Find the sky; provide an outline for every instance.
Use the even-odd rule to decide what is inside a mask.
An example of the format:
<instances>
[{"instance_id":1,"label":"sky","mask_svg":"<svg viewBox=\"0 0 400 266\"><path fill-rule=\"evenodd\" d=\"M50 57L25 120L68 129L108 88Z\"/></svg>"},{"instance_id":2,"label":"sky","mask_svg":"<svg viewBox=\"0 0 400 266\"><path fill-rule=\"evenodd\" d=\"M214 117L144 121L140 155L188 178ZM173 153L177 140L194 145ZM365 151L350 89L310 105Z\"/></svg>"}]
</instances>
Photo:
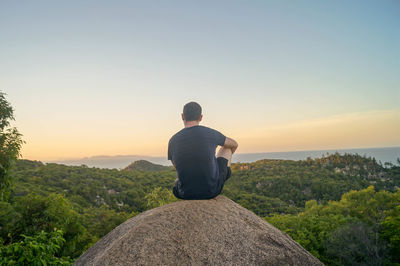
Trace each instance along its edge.
<instances>
[{"instance_id":1,"label":"sky","mask_svg":"<svg viewBox=\"0 0 400 266\"><path fill-rule=\"evenodd\" d=\"M0 88L15 110L15 121L12 125L17 127L26 142L22 149L23 159L52 160L104 155L139 155L166 156L168 139L183 127L180 115L183 105L190 101L197 101L203 108L203 125L211 127L238 141L240 153L400 146L400 2L396 0L372 1L163 1L5 1L0 1Z\"/></svg>"}]
</instances>

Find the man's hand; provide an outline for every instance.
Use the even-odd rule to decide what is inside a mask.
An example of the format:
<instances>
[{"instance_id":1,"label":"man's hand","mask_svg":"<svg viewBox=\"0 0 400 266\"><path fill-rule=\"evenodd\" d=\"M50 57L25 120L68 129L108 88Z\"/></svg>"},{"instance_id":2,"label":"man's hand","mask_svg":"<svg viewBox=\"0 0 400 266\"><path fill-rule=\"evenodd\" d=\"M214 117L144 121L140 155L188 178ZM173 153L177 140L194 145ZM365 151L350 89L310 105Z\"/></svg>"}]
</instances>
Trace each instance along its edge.
<instances>
[{"instance_id":1,"label":"man's hand","mask_svg":"<svg viewBox=\"0 0 400 266\"><path fill-rule=\"evenodd\" d=\"M224 144L223 147L231 149L232 153L233 154L236 150L238 147L238 143L233 139L228 137L227 136Z\"/></svg>"}]
</instances>

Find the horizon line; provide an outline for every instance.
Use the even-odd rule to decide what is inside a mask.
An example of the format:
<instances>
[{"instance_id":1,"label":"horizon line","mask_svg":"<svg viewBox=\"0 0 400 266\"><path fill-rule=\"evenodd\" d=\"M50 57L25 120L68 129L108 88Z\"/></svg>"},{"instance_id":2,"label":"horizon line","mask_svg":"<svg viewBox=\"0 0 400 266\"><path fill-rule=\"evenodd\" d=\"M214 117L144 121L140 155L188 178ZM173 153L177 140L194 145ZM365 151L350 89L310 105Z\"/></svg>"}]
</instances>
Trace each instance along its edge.
<instances>
[{"instance_id":1,"label":"horizon line","mask_svg":"<svg viewBox=\"0 0 400 266\"><path fill-rule=\"evenodd\" d=\"M330 151L353 150L357 150L380 149L387 149L400 148L400 145L396 145L394 146L376 146L372 147L344 148L317 149L313 150L309 149L305 150L293 150L281 151L259 152L250 152L236 153L233 155L261 154L285 153L304 152L317 152ZM22 157L18 159L41 161L46 162L58 162L76 160L94 159L98 158L102 158L131 157L135 157L158 158L166 158L166 156L156 155L151 155L129 154L118 154L116 155L97 155L81 157L64 158L52 159L45 159L45 160L26 158Z\"/></svg>"}]
</instances>

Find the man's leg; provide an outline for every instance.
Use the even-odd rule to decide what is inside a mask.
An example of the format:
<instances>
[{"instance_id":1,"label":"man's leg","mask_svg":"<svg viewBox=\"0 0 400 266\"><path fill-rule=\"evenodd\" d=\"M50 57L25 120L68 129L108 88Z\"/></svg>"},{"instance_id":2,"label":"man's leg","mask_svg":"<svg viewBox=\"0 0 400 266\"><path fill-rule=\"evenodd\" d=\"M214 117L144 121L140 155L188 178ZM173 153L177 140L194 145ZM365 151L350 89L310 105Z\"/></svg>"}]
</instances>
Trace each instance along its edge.
<instances>
[{"instance_id":1,"label":"man's leg","mask_svg":"<svg viewBox=\"0 0 400 266\"><path fill-rule=\"evenodd\" d=\"M225 182L230 178L231 174L231 167L230 169L232 156L232 152L231 148L221 147L217 153L217 160L219 167L219 171L220 185L220 189L218 193L219 194L220 194L223 188Z\"/></svg>"},{"instance_id":2,"label":"man's leg","mask_svg":"<svg viewBox=\"0 0 400 266\"><path fill-rule=\"evenodd\" d=\"M227 166L230 167L231 165L232 154L232 150L229 148L221 147L217 153L217 157L216 155L217 159L218 157L222 157L228 160L228 162Z\"/></svg>"},{"instance_id":3,"label":"man's leg","mask_svg":"<svg viewBox=\"0 0 400 266\"><path fill-rule=\"evenodd\" d=\"M179 199L183 199L180 193L179 188L179 181L177 178L174 183L173 189L173 193L175 197Z\"/></svg>"}]
</instances>

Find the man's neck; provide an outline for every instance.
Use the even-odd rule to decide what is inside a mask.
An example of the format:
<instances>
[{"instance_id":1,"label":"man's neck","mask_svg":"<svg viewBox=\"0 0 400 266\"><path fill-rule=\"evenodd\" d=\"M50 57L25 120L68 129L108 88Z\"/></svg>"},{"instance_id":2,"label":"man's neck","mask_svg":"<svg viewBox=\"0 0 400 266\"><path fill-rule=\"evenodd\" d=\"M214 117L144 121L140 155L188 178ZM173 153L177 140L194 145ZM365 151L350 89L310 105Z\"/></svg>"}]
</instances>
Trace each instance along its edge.
<instances>
[{"instance_id":1,"label":"man's neck","mask_svg":"<svg viewBox=\"0 0 400 266\"><path fill-rule=\"evenodd\" d=\"M187 128L199 125L199 121L185 121L184 124L185 128Z\"/></svg>"}]
</instances>

